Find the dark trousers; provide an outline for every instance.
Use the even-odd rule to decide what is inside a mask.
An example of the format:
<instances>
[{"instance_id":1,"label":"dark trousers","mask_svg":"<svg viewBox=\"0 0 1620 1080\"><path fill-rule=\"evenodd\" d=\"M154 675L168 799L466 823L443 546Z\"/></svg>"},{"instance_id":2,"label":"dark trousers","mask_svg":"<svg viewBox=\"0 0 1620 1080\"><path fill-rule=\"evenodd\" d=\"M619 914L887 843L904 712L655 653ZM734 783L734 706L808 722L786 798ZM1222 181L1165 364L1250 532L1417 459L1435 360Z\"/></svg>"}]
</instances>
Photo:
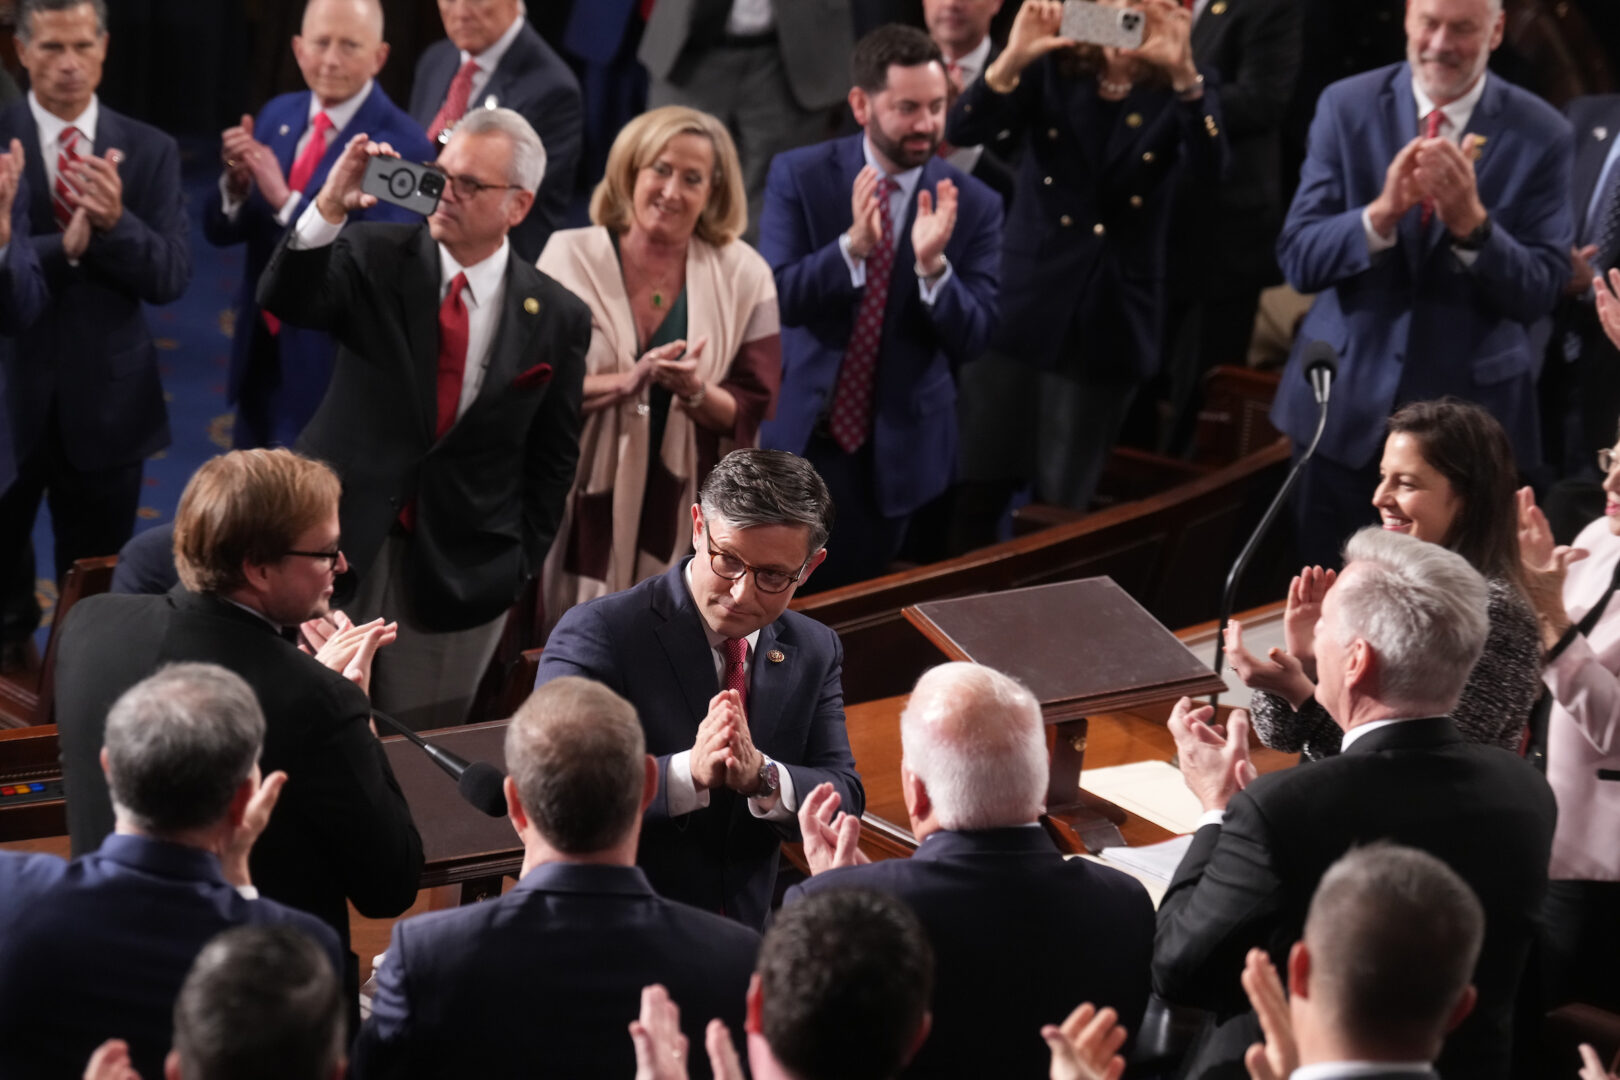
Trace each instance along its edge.
<instances>
[{"instance_id":1,"label":"dark trousers","mask_svg":"<svg viewBox=\"0 0 1620 1080\"><path fill-rule=\"evenodd\" d=\"M30 537L41 500L47 500L51 516L56 574L58 582L75 560L116 554L132 535L141 487L142 462L93 472L74 469L61 442L59 427L53 419L34 449L19 461L16 479L0 498L0 577L6 584L3 617L3 637L8 643L25 639L37 628L41 613L31 585L35 575Z\"/></svg>"},{"instance_id":2,"label":"dark trousers","mask_svg":"<svg viewBox=\"0 0 1620 1080\"><path fill-rule=\"evenodd\" d=\"M1543 922L1540 950L1544 1008L1549 1010L1570 1002L1592 1004L1611 1011L1620 1011L1620 881L1550 880L1543 906Z\"/></svg>"},{"instance_id":3,"label":"dark trousers","mask_svg":"<svg viewBox=\"0 0 1620 1080\"><path fill-rule=\"evenodd\" d=\"M870 439L853 453L845 453L828 435L814 434L804 454L826 483L836 508L833 526L827 545L828 557L798 592L802 594L859 582L885 573L901 548L911 515L893 517L883 514L876 497L874 456Z\"/></svg>"},{"instance_id":4,"label":"dark trousers","mask_svg":"<svg viewBox=\"0 0 1620 1080\"><path fill-rule=\"evenodd\" d=\"M1357 470L1323 458L1319 454L1306 464L1293 494L1293 504L1297 527L1297 550L1302 565L1316 565L1337 569L1341 564L1341 551L1344 544L1358 528L1380 521L1371 501L1380 477L1377 459ZM1294 459L1298 460L1305 447L1295 444Z\"/></svg>"}]
</instances>

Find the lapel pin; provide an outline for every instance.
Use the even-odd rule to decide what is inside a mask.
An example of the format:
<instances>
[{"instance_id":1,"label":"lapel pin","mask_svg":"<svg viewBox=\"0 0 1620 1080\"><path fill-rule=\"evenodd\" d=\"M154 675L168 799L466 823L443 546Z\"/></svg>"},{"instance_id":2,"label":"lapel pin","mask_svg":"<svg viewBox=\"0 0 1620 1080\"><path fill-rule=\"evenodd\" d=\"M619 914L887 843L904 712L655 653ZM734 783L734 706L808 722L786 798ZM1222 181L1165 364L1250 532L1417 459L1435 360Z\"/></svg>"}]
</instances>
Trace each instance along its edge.
<instances>
[{"instance_id":1,"label":"lapel pin","mask_svg":"<svg viewBox=\"0 0 1620 1080\"><path fill-rule=\"evenodd\" d=\"M1607 139L1609 133L1606 126L1595 126L1592 132L1594 139L1598 141L1603 141Z\"/></svg>"},{"instance_id":2,"label":"lapel pin","mask_svg":"<svg viewBox=\"0 0 1620 1080\"><path fill-rule=\"evenodd\" d=\"M785 661L785 655L781 650L775 649L771 649L767 655L768 659L773 663L779 663Z\"/></svg>"},{"instance_id":3,"label":"lapel pin","mask_svg":"<svg viewBox=\"0 0 1620 1080\"><path fill-rule=\"evenodd\" d=\"M532 297L524 299L524 309L528 314L533 315L538 313L540 306L538 300Z\"/></svg>"},{"instance_id":4,"label":"lapel pin","mask_svg":"<svg viewBox=\"0 0 1620 1080\"><path fill-rule=\"evenodd\" d=\"M1127 126L1134 129L1140 127L1143 122L1143 118L1140 113L1132 112L1127 115L1125 119Z\"/></svg>"},{"instance_id":5,"label":"lapel pin","mask_svg":"<svg viewBox=\"0 0 1620 1080\"><path fill-rule=\"evenodd\" d=\"M1227 9L1227 3L1223 0L1216 0L1216 2L1210 5L1209 10L1210 14L1218 16L1225 13Z\"/></svg>"},{"instance_id":6,"label":"lapel pin","mask_svg":"<svg viewBox=\"0 0 1620 1080\"><path fill-rule=\"evenodd\" d=\"M290 127L286 124L280 125L278 135L285 136L290 132Z\"/></svg>"},{"instance_id":7,"label":"lapel pin","mask_svg":"<svg viewBox=\"0 0 1620 1080\"><path fill-rule=\"evenodd\" d=\"M492 94L486 97L482 106L486 109L492 110L498 107L498 100L496 96Z\"/></svg>"},{"instance_id":8,"label":"lapel pin","mask_svg":"<svg viewBox=\"0 0 1620 1080\"><path fill-rule=\"evenodd\" d=\"M1471 132L1464 140L1463 151L1471 162L1478 162L1484 150L1487 140L1487 136Z\"/></svg>"}]
</instances>

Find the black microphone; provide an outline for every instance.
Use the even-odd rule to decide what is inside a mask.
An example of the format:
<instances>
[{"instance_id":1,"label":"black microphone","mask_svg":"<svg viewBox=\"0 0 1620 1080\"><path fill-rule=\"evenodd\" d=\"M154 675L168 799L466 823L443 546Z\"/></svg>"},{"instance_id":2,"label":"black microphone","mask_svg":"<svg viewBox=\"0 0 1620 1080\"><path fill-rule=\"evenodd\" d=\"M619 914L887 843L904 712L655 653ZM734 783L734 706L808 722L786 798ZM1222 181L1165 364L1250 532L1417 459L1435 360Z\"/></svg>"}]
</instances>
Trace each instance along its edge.
<instances>
[{"instance_id":1,"label":"black microphone","mask_svg":"<svg viewBox=\"0 0 1620 1080\"><path fill-rule=\"evenodd\" d=\"M1312 438L1305 451L1294 462L1282 485L1228 573L1220 607L1213 666L1214 674L1222 675L1224 656L1224 635L1234 604L1238 585L1260 542L1268 531L1297 482L1304 466L1313 456L1325 428L1331 385L1337 370L1338 358L1332 346L1321 340L1307 343L1302 355L1305 377L1312 387L1319 410L1318 420ZM1220 696L1216 693L1211 695L1210 703L1215 704Z\"/></svg>"},{"instance_id":2,"label":"black microphone","mask_svg":"<svg viewBox=\"0 0 1620 1080\"><path fill-rule=\"evenodd\" d=\"M453 752L428 742L387 714L373 708L372 716L422 750L451 777L456 779L459 792L465 801L488 816L503 817L508 812L503 786L504 776L497 768L485 762L469 762Z\"/></svg>"},{"instance_id":3,"label":"black microphone","mask_svg":"<svg viewBox=\"0 0 1620 1080\"><path fill-rule=\"evenodd\" d=\"M1328 402L1332 385L1337 373L1338 359L1336 352L1332 346L1323 341L1313 341L1307 345L1303 355L1305 377L1310 384L1318 406L1325 406Z\"/></svg>"}]
</instances>

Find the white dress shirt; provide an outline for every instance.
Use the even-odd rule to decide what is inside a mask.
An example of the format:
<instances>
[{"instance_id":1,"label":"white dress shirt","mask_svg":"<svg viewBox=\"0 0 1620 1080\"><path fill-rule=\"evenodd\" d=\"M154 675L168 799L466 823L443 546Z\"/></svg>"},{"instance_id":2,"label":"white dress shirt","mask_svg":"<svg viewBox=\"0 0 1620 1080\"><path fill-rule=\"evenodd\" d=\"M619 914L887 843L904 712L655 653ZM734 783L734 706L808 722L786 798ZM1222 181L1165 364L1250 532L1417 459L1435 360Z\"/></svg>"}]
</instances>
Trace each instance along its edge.
<instances>
[{"instance_id":1,"label":"white dress shirt","mask_svg":"<svg viewBox=\"0 0 1620 1080\"><path fill-rule=\"evenodd\" d=\"M486 49L475 57L464 49L459 53L460 65L465 65L468 60L475 60L477 65L472 81L468 101L469 110L479 105L479 96L507 51L521 31L525 22L524 10L520 4L518 15L504 33Z\"/></svg>"},{"instance_id":2,"label":"white dress shirt","mask_svg":"<svg viewBox=\"0 0 1620 1080\"><path fill-rule=\"evenodd\" d=\"M48 192L54 192L58 175L57 164L61 149L60 138L63 131L70 126L77 128L81 136L78 152L82 158L92 155L96 138L99 113L99 97L93 94L88 106L73 120L64 120L47 111L39 102L31 89L26 98L38 130L40 159L44 167Z\"/></svg>"},{"instance_id":3,"label":"white dress shirt","mask_svg":"<svg viewBox=\"0 0 1620 1080\"><path fill-rule=\"evenodd\" d=\"M1356 1080L1360 1078L1374 1076L1382 1077L1392 1073L1408 1075L1416 1080L1420 1078L1436 1078L1437 1074L1429 1062L1386 1062L1344 1061L1298 1066L1290 1076L1290 1080Z\"/></svg>"},{"instance_id":4,"label":"white dress shirt","mask_svg":"<svg viewBox=\"0 0 1620 1080\"><path fill-rule=\"evenodd\" d=\"M987 34L976 47L963 56L948 63L954 63L958 72L961 88L965 88L981 76L987 64L992 42ZM982 145L956 146L947 158L952 165L971 175L983 152Z\"/></svg>"},{"instance_id":5,"label":"white dress shirt","mask_svg":"<svg viewBox=\"0 0 1620 1080\"><path fill-rule=\"evenodd\" d=\"M509 241L504 238L496 252L472 266L461 267L442 245L438 246L441 275L438 292L441 303L457 273L466 272L468 282L461 296L468 310L469 332L465 367L457 417L464 415L479 393L488 364L496 325L504 297L507 265L510 257ZM313 249L332 243L342 230L344 222L333 226L321 214L312 200L299 218L290 242L294 249Z\"/></svg>"},{"instance_id":6,"label":"white dress shirt","mask_svg":"<svg viewBox=\"0 0 1620 1080\"><path fill-rule=\"evenodd\" d=\"M888 177L897 187L890 193L888 201L892 228L891 249L898 249L901 232L906 226L906 216L918 186L923 166L919 166ZM856 258L851 254L847 230L838 240L839 248L850 274L852 286L863 289L866 283L865 260ZM945 271L935 280L917 277L922 302L931 307L940 290L953 273L947 259ZM863 135L862 144L865 162L882 174L887 175L878 160L868 138ZM905 268L895 266L891 271L891 282L896 272L904 272Z\"/></svg>"},{"instance_id":7,"label":"white dress shirt","mask_svg":"<svg viewBox=\"0 0 1620 1080\"><path fill-rule=\"evenodd\" d=\"M363 88L349 99L330 107L323 107L314 93L310 94L308 114L305 127L295 145L285 179L290 180L291 166L299 160L313 135L314 117L324 110L331 124L324 138L325 148L329 148L353 119L368 97L375 82L368 79ZM227 182L229 169L221 173L219 188L222 198L222 212L233 223L246 199L234 197ZM289 189L289 194L274 216L278 224L284 227L291 222L305 199L305 194ZM265 133L255 131L255 139L265 142Z\"/></svg>"},{"instance_id":8,"label":"white dress shirt","mask_svg":"<svg viewBox=\"0 0 1620 1080\"><path fill-rule=\"evenodd\" d=\"M745 36L762 34L771 30L774 25L774 13L772 0L734 0L726 21L726 33Z\"/></svg>"},{"instance_id":9,"label":"white dress shirt","mask_svg":"<svg viewBox=\"0 0 1620 1080\"><path fill-rule=\"evenodd\" d=\"M1442 115L1438 136L1458 144L1484 91L1489 75L1486 71L1464 96L1440 108ZM1395 246L1398 238L1398 229L1386 236L1378 233L1372 226L1369 206L1362 211L1362 221L1370 254L1376 255ZM1425 130L1425 118L1435 109L1435 105L1413 76L1412 87L1417 109L1419 135ZM1454 250L1454 254L1466 265L1472 266L1479 252Z\"/></svg>"},{"instance_id":10,"label":"white dress shirt","mask_svg":"<svg viewBox=\"0 0 1620 1080\"><path fill-rule=\"evenodd\" d=\"M675 817L709 806L709 790L698 790L692 776L690 760L691 749L672 755L666 769L665 782L669 816ZM779 791L768 797L751 797L746 801L753 817L771 821L792 821L797 815L797 800L790 772L778 764ZM717 686L723 683L726 662L723 649L724 636L716 633L700 618L715 667ZM745 679L751 676L759 630L745 637L747 644L744 662ZM689 560L682 572L687 591L692 592L692 564Z\"/></svg>"}]
</instances>

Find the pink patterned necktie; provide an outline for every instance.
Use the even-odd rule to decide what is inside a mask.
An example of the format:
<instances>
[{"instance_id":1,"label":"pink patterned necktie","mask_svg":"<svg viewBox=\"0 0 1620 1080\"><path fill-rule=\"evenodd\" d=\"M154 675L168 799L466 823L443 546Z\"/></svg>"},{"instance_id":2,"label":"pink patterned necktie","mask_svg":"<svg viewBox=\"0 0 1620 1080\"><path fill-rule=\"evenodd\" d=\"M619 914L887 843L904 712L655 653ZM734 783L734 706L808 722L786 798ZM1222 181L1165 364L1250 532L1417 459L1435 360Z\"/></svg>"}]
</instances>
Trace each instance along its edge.
<instances>
[{"instance_id":1,"label":"pink patterned necktie","mask_svg":"<svg viewBox=\"0 0 1620 1080\"><path fill-rule=\"evenodd\" d=\"M881 220L881 235L865 260L865 288L856 314L852 334L838 376L829 417L829 430L836 444L847 453L853 453L866 441L871 427L875 370L882 336L887 297L895 255L894 228L890 207L890 196L899 186L886 175L877 184L876 196Z\"/></svg>"},{"instance_id":2,"label":"pink patterned necktie","mask_svg":"<svg viewBox=\"0 0 1620 1080\"><path fill-rule=\"evenodd\" d=\"M748 643L745 638L730 638L724 640L722 644L725 662L722 690L734 690L738 692L742 706L746 712L748 692L746 674L746 662Z\"/></svg>"},{"instance_id":3,"label":"pink patterned necktie","mask_svg":"<svg viewBox=\"0 0 1620 1080\"><path fill-rule=\"evenodd\" d=\"M82 161L78 146L81 134L76 127L70 126L63 129L59 137L59 153L56 165L56 179L52 193L52 204L53 214L60 228L65 231L69 224L80 194L69 175L72 169Z\"/></svg>"},{"instance_id":4,"label":"pink patterned necktie","mask_svg":"<svg viewBox=\"0 0 1620 1080\"><path fill-rule=\"evenodd\" d=\"M438 140L443 131L451 127L464 116L468 107L473 79L478 69L476 61L470 59L461 66L450 83L444 103L427 128L429 140Z\"/></svg>"},{"instance_id":5,"label":"pink patterned necktie","mask_svg":"<svg viewBox=\"0 0 1620 1080\"><path fill-rule=\"evenodd\" d=\"M1424 119L1425 130L1424 137L1430 140L1439 136L1443 115L1442 111L1437 108L1430 111ZM1426 228L1432 219L1435 209L1435 203L1432 196L1426 196L1422 199L1420 217L1420 224Z\"/></svg>"}]
</instances>

